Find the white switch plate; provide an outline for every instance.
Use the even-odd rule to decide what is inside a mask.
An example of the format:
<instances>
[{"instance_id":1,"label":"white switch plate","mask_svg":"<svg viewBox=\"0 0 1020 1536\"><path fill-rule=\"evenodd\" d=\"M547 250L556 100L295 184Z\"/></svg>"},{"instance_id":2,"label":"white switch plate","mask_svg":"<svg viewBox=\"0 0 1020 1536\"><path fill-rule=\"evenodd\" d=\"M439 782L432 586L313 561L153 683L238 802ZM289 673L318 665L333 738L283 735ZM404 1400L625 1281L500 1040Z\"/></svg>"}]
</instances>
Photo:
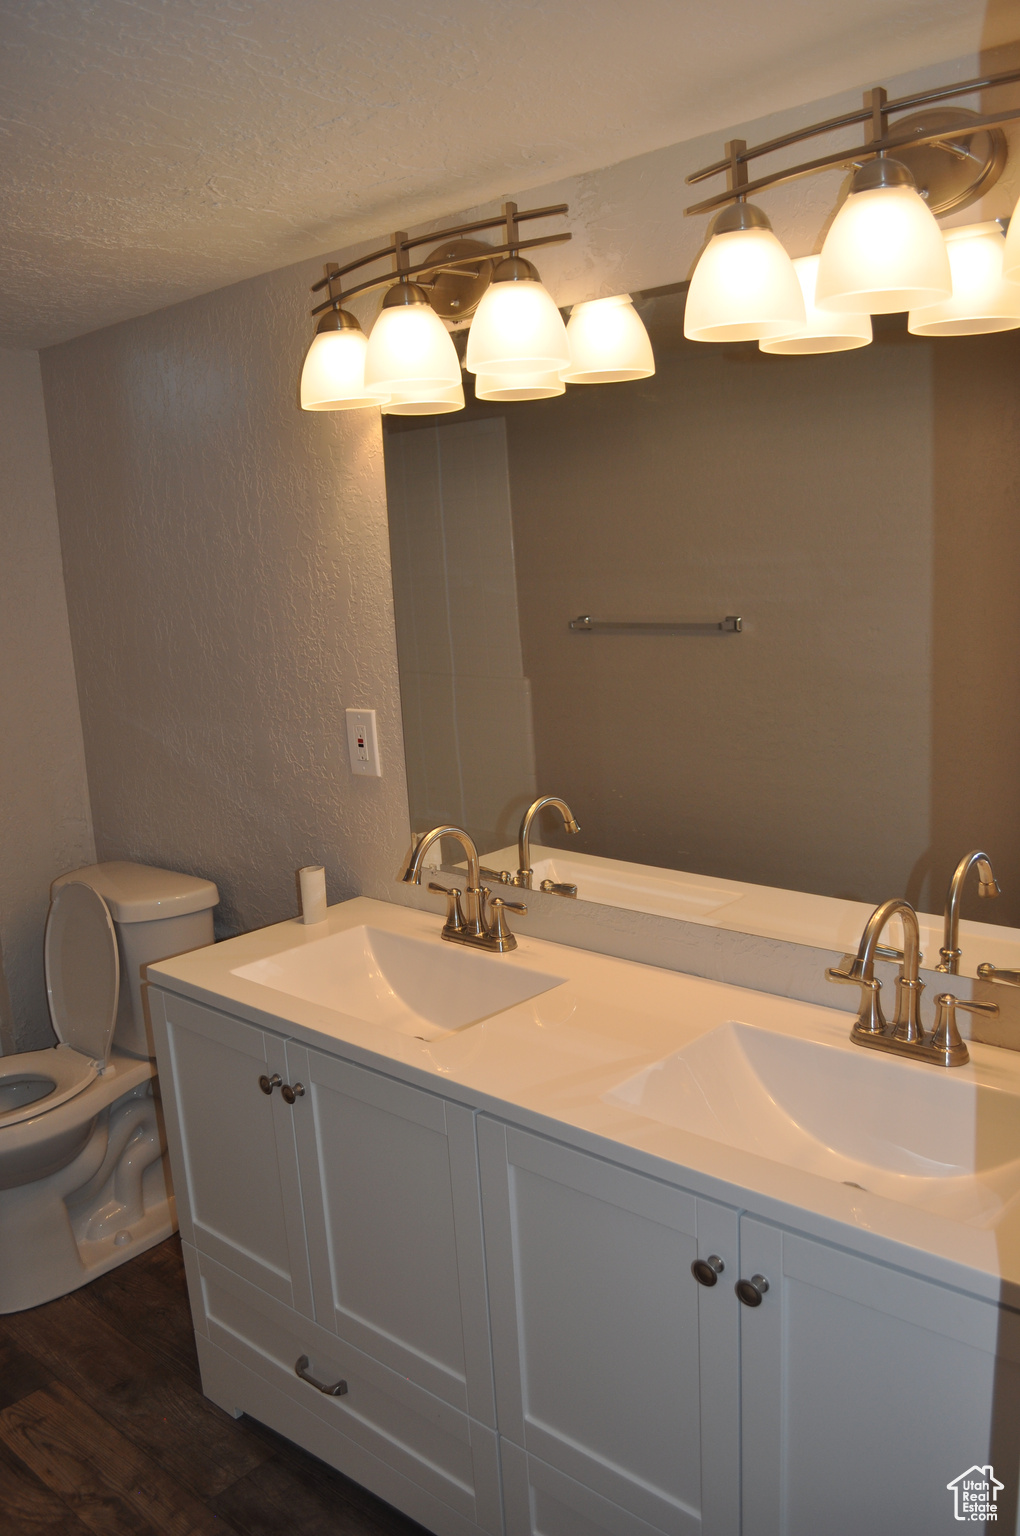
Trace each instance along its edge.
<instances>
[{"instance_id":1,"label":"white switch plate","mask_svg":"<svg viewBox=\"0 0 1020 1536\"><path fill-rule=\"evenodd\" d=\"M381 777L381 772L376 727L376 710L355 709L347 708L346 713L347 734L351 769L355 775Z\"/></svg>"}]
</instances>

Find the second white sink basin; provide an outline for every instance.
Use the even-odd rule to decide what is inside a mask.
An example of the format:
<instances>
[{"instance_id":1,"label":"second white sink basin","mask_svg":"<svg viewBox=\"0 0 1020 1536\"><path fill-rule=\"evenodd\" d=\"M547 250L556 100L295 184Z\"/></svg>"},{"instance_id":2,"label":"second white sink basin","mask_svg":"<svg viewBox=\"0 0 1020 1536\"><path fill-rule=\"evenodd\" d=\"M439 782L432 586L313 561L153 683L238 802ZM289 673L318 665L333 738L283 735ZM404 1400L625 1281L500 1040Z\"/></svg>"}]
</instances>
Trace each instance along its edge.
<instances>
[{"instance_id":1,"label":"second white sink basin","mask_svg":"<svg viewBox=\"0 0 1020 1536\"><path fill-rule=\"evenodd\" d=\"M232 974L291 996L332 1008L362 1021L425 1040L433 1040L561 985L563 978L524 967L505 956L476 954L460 945L433 943L383 929L361 926L331 934L233 970Z\"/></svg>"},{"instance_id":2,"label":"second white sink basin","mask_svg":"<svg viewBox=\"0 0 1020 1536\"><path fill-rule=\"evenodd\" d=\"M830 1044L732 1021L714 1029L605 1094L606 1101L683 1130L920 1207L981 1224L992 1219L1020 1189L1020 1097L974 1081L965 1067L957 1072L880 1055L849 1044Z\"/></svg>"}]
</instances>

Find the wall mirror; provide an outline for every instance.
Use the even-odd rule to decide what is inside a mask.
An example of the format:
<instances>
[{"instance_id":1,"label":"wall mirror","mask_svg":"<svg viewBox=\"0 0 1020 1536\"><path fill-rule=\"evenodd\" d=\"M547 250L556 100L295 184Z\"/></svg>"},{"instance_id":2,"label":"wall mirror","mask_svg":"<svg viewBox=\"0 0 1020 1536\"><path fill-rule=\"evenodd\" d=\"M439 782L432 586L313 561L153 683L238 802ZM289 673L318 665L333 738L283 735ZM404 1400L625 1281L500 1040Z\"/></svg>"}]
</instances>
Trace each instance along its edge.
<instances>
[{"instance_id":1,"label":"wall mirror","mask_svg":"<svg viewBox=\"0 0 1020 1536\"><path fill-rule=\"evenodd\" d=\"M965 918L1020 927L1020 332L932 340L908 335L904 317L877 317L872 346L820 357L766 357L754 344L704 345L683 340L683 287L636 298L653 343L658 371L646 381L570 388L555 400L469 406L441 418L385 417L385 459L410 810L415 832L447 820L469 828L486 858L515 869L519 816L538 792L563 796L582 827L572 838L548 811L535 831L543 872L577 882L581 897L831 948L857 943L861 912L893 894L939 914L956 860L974 846L989 851L1004 894L990 902L968 889ZM580 614L607 621L714 623L739 614L740 633L583 632L569 627Z\"/></svg>"}]
</instances>

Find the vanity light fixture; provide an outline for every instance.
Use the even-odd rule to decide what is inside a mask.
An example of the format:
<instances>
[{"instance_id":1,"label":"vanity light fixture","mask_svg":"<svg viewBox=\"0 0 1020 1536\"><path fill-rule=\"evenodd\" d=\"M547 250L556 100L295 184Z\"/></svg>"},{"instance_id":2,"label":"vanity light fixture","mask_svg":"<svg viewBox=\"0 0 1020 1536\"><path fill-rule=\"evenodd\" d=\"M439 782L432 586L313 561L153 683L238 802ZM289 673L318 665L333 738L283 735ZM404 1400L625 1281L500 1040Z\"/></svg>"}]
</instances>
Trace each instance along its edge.
<instances>
[{"instance_id":1,"label":"vanity light fixture","mask_svg":"<svg viewBox=\"0 0 1020 1536\"><path fill-rule=\"evenodd\" d=\"M590 384L626 381L649 377L655 373L654 357L647 331L628 293L573 305L566 331L571 360L562 377L567 384Z\"/></svg>"},{"instance_id":2,"label":"vanity light fixture","mask_svg":"<svg viewBox=\"0 0 1020 1536\"><path fill-rule=\"evenodd\" d=\"M806 314L805 324L785 335L759 341L760 351L785 355L818 354L848 350L865 346L873 340L870 314L834 313L820 310L815 303L815 288L820 257L813 255L794 259L793 265L803 296Z\"/></svg>"},{"instance_id":3,"label":"vanity light fixture","mask_svg":"<svg viewBox=\"0 0 1020 1536\"><path fill-rule=\"evenodd\" d=\"M815 299L819 308L842 312L894 313L944 301L952 296L952 275L940 228L919 194L912 173L901 161L880 155L857 170L846 199L835 218L823 244L817 278Z\"/></svg>"},{"instance_id":4,"label":"vanity light fixture","mask_svg":"<svg viewBox=\"0 0 1020 1536\"><path fill-rule=\"evenodd\" d=\"M527 374L561 372L569 364L569 350L564 322L554 301L539 279L534 265L518 256L511 256L501 262L471 324L465 362L468 371L485 375Z\"/></svg>"},{"instance_id":5,"label":"vanity light fixture","mask_svg":"<svg viewBox=\"0 0 1020 1536\"><path fill-rule=\"evenodd\" d=\"M302 373L301 406L310 410L347 410L378 404L385 414L438 414L464 408L461 366L446 322L473 318L467 338L466 368L476 374L476 399L498 401L545 399L565 393L565 383L603 383L647 377L655 371L649 337L627 294L574 305L569 328L523 250L570 240L569 232L522 239L519 226L526 221L567 214L566 204L521 211L508 201L499 216L456 226L421 262L411 265L413 248L436 241L435 233L414 238L397 231L389 245L342 267L331 264L312 292L327 290L328 297L311 312L322 316ZM351 297L380 287L389 289L367 342L356 319L342 305ZM348 274L389 259L391 268L344 290L341 284ZM467 237L479 231L499 228L504 231L504 242L494 247Z\"/></svg>"},{"instance_id":6,"label":"vanity light fixture","mask_svg":"<svg viewBox=\"0 0 1020 1536\"><path fill-rule=\"evenodd\" d=\"M726 173L727 189L684 210L689 215L725 210L692 276L688 306L699 300L685 334L708 340L738 340L739 323L726 324L746 300L739 290L744 275L737 262L729 272L713 252L723 231L733 244L749 228L747 196L826 169L855 168L848 196L832 223L817 270L813 307L837 314L855 315L926 309L951 301L953 290L950 255L933 216L970 203L994 185L1006 160L1006 144L1000 125L1020 119L1020 107L982 114L957 107L933 107L933 103L1020 82L1020 68L892 100L880 86L865 93L863 107L749 148L743 140L727 143L725 158L688 176L688 184ZM839 149L749 180L748 164L810 138L839 132L856 124L867 125L864 144ZM1006 277L1020 284L1020 233L1015 252L1006 251ZM759 331L762 342L794 338L787 332ZM892 124L889 117L909 110L913 114ZM698 281L707 265L709 281Z\"/></svg>"},{"instance_id":7,"label":"vanity light fixture","mask_svg":"<svg viewBox=\"0 0 1020 1536\"><path fill-rule=\"evenodd\" d=\"M566 329L556 304L541 282L534 264L520 256L519 218L514 204L503 206L508 254L496 266L489 285L479 303L469 332L465 366L469 372L484 375L545 374L563 372L570 360Z\"/></svg>"},{"instance_id":8,"label":"vanity light fixture","mask_svg":"<svg viewBox=\"0 0 1020 1536\"><path fill-rule=\"evenodd\" d=\"M791 260L772 231L768 217L756 206L740 200L717 217L711 238L696 267L691 280L685 312L684 335L692 341L725 342L757 340L784 335L806 323L803 296Z\"/></svg>"},{"instance_id":9,"label":"vanity light fixture","mask_svg":"<svg viewBox=\"0 0 1020 1536\"><path fill-rule=\"evenodd\" d=\"M460 364L450 333L429 305L427 293L420 285L405 279L390 287L369 338L365 362L365 388L368 393L380 395L391 402L399 396L427 406L434 398L439 410L451 391L461 387ZM445 409L459 408L446 404Z\"/></svg>"},{"instance_id":10,"label":"vanity light fixture","mask_svg":"<svg viewBox=\"0 0 1020 1536\"><path fill-rule=\"evenodd\" d=\"M944 238L952 273L952 295L950 299L925 308L912 309L908 318L908 330L914 334L930 336L975 335L1020 327L1020 285L1005 280L1003 273L1006 239L999 221L988 221L945 230Z\"/></svg>"},{"instance_id":11,"label":"vanity light fixture","mask_svg":"<svg viewBox=\"0 0 1020 1536\"><path fill-rule=\"evenodd\" d=\"M320 321L303 366L300 384L300 402L302 409L313 411L358 409L380 405L380 397L366 393L364 380L367 340L356 317L338 307L326 313Z\"/></svg>"},{"instance_id":12,"label":"vanity light fixture","mask_svg":"<svg viewBox=\"0 0 1020 1536\"><path fill-rule=\"evenodd\" d=\"M519 212L515 203L507 202L500 216L455 227L424 260L412 266L411 253L417 246L435 243L435 233L414 238L397 231L389 245L342 267L330 264L312 293L327 289L327 299L311 312L322 317L302 374L301 405L310 410L347 410L378 404L387 414L435 414L461 409L464 404L461 366L445 320L469 317L496 282L502 297L489 311L512 311L516 334L500 346L499 369L486 367L486 373L513 374L559 373L569 361L564 322L530 263L520 256L520 250L570 240L569 231L522 240L519 227L523 221L566 214L566 204ZM379 287L389 289L367 342L355 317L342 307L345 300ZM344 289L341 283L351 273L391 258L392 268ZM499 227L505 231L505 243L494 247L462 236ZM522 346L522 310L533 317L530 357ZM509 302L501 294L514 290Z\"/></svg>"}]
</instances>

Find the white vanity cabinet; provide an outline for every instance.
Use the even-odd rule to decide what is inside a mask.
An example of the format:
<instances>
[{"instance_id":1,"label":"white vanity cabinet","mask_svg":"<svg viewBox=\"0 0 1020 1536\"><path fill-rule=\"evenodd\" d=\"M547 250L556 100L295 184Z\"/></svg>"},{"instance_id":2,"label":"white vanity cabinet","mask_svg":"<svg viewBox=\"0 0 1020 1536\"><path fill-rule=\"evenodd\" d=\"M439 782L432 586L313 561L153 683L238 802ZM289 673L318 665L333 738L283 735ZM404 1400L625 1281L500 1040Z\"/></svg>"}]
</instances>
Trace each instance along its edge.
<instances>
[{"instance_id":1,"label":"white vanity cabinet","mask_svg":"<svg viewBox=\"0 0 1020 1536\"><path fill-rule=\"evenodd\" d=\"M417 1067L359 1048L381 1071L344 1058L360 1051L309 1026L262 1027L163 987L150 987L151 1012L204 1390L226 1410L252 1414L405 1511L439 1536L936 1536L959 1528L949 1482L988 1466L1003 1485L995 1528L1016 1532L1020 1441L1020 1314L925 1276L925 1252L889 1244L889 1263L860 1252L850 1222L795 1231L764 1219L765 1198L635 1151L605 1135L521 1108L465 1085L445 1092L433 1057ZM569 1091L578 1098L601 1063L604 1039L593 1034ZM742 1304L734 1285L755 1275L762 1283ZM732 1205L683 1185L733 1191ZM523 1086L530 1063L513 1057Z\"/></svg>"},{"instance_id":2,"label":"white vanity cabinet","mask_svg":"<svg viewBox=\"0 0 1020 1536\"><path fill-rule=\"evenodd\" d=\"M739 1305L736 1299L738 1212L641 1174L483 1116L479 1129L493 1346L508 1536L649 1536L653 1530L676 1536L736 1536L739 1529ZM712 1256L723 1265L717 1284L704 1287L692 1275L692 1261Z\"/></svg>"},{"instance_id":3,"label":"white vanity cabinet","mask_svg":"<svg viewBox=\"0 0 1020 1536\"><path fill-rule=\"evenodd\" d=\"M1020 1429L1020 1314L745 1215L740 1231L742 1276L764 1275L770 1284L758 1307L741 1307L743 1536L941 1536L959 1528L949 1483L975 1466L992 1466L1004 1487L994 1529L1015 1531Z\"/></svg>"},{"instance_id":4,"label":"white vanity cabinet","mask_svg":"<svg viewBox=\"0 0 1020 1536\"><path fill-rule=\"evenodd\" d=\"M150 999L169 1143L204 1390L230 1413L250 1412L445 1536L502 1532L473 1114L463 1106L288 1040L177 995L152 989ZM296 1091L292 1104L283 1099L284 1084Z\"/></svg>"}]
</instances>

